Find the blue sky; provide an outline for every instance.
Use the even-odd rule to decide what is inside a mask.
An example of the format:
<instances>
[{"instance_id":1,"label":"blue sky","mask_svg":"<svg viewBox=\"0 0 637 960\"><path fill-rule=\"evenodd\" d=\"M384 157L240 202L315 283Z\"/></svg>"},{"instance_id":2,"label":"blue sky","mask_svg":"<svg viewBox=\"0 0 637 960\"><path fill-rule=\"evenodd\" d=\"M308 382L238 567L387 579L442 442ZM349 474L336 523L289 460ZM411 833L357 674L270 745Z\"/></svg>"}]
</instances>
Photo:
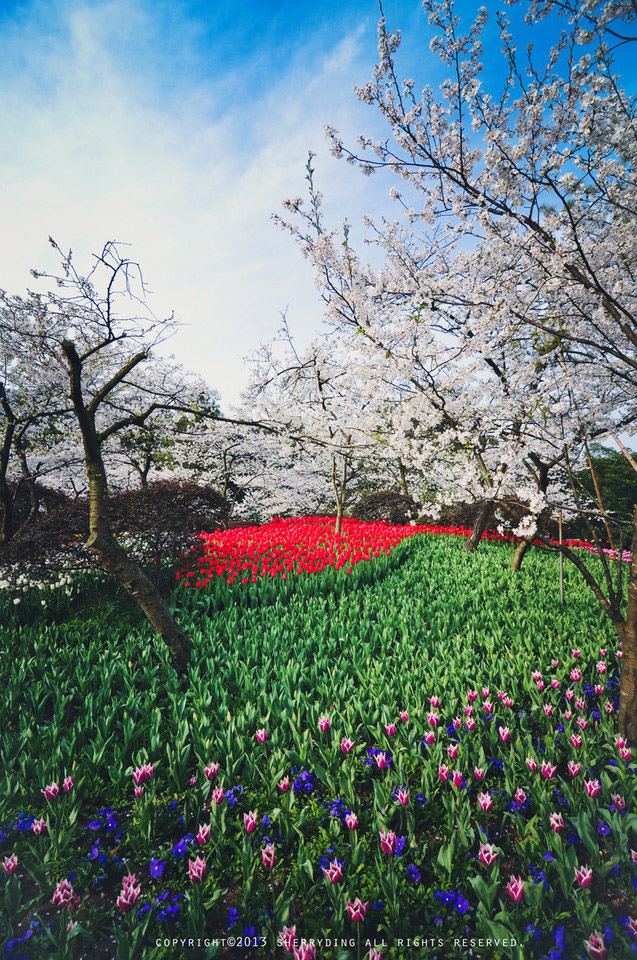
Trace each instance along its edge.
<instances>
[{"instance_id":1,"label":"blue sky","mask_svg":"<svg viewBox=\"0 0 637 960\"><path fill-rule=\"evenodd\" d=\"M329 121L353 141L359 132L374 134L384 129L374 111L357 101L352 87L369 79L376 60L376 0L259 0L204 2L141 0L34 0L12 4L0 1L3 54L0 64L0 157L1 287L20 293L30 283L29 268L54 266L46 239L51 233L62 247L72 247L81 262L111 238L128 242L130 255L141 262L157 314L173 310L187 325L171 344L176 356L221 392L225 405L236 401L247 378L241 358L278 329L280 311L287 309L290 325L307 339L319 326L321 312L311 273L292 242L269 219L284 197L302 195L307 149L315 150L319 185L326 196L326 210L337 221L390 210L388 177L366 178L329 155L322 128ZM442 80L428 47L429 33L418 0L384 0L389 25L404 30L403 69L421 85ZM470 17L481 4L464 0L457 7ZM492 17L487 36L496 33Z\"/></svg>"}]
</instances>

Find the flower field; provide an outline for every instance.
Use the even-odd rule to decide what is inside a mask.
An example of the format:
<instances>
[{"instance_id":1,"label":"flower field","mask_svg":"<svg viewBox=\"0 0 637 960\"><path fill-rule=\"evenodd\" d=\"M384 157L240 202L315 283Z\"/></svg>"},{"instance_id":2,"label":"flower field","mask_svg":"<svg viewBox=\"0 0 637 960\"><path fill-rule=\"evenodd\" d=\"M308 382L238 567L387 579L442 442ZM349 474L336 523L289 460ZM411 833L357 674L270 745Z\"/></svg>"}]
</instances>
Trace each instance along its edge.
<instances>
[{"instance_id":1,"label":"flower field","mask_svg":"<svg viewBox=\"0 0 637 960\"><path fill-rule=\"evenodd\" d=\"M485 543L475 555L465 553L461 536L441 536L438 529L346 522L340 538L321 519L211 534L183 564L170 603L195 645L187 682L181 685L168 665L165 647L122 601L106 601L90 579L70 597L61 591L2 598L0 740L0 955L9 958L63 957L130 958L249 956L354 958L459 957L566 960L631 957L637 943L636 751L617 736L618 671L622 660L616 637L574 571L567 571L565 608L557 604L557 561L536 551L512 578L510 543Z\"/></svg>"}]
</instances>

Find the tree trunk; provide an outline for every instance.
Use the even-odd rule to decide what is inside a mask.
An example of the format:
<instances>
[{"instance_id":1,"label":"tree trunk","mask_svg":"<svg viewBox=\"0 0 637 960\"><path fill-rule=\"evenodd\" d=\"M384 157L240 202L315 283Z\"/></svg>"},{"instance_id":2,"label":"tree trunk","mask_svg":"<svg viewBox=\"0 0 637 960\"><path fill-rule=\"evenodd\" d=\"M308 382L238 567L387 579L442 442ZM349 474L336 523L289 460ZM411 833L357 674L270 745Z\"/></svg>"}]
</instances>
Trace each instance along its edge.
<instances>
[{"instance_id":1,"label":"tree trunk","mask_svg":"<svg viewBox=\"0 0 637 960\"><path fill-rule=\"evenodd\" d=\"M112 536L91 534L86 544L96 556L102 568L119 582L128 594L140 607L168 648L173 666L180 675L185 672L192 648L191 640L175 621L157 588L142 570L127 555L123 549Z\"/></svg>"},{"instance_id":2,"label":"tree trunk","mask_svg":"<svg viewBox=\"0 0 637 960\"><path fill-rule=\"evenodd\" d=\"M512 564L512 572L518 572L521 568L524 557L532 545L534 538L534 534L525 538L518 543L516 547Z\"/></svg>"},{"instance_id":3,"label":"tree trunk","mask_svg":"<svg viewBox=\"0 0 637 960\"><path fill-rule=\"evenodd\" d=\"M637 746L637 507L635 507L633 517L632 554L625 621L617 626L622 643L622 657L620 663L620 695L619 728L621 735Z\"/></svg>"},{"instance_id":4,"label":"tree trunk","mask_svg":"<svg viewBox=\"0 0 637 960\"><path fill-rule=\"evenodd\" d=\"M90 533L87 545L96 556L103 569L117 580L128 594L140 607L149 621L167 645L173 665L180 676L184 673L190 656L192 645L190 639L177 624L156 587L141 569L127 554L112 534L108 512L108 488L99 435L95 425L94 410L86 406L82 392L82 363L71 341L64 341L62 346L69 363L71 398L82 437L89 490L89 523ZM125 366L119 373L124 374Z\"/></svg>"},{"instance_id":5,"label":"tree trunk","mask_svg":"<svg viewBox=\"0 0 637 960\"><path fill-rule=\"evenodd\" d=\"M493 509L493 501L489 500L484 500L481 505L475 520L470 534L464 546L468 552L475 552L478 546L483 533L491 517Z\"/></svg>"}]
</instances>

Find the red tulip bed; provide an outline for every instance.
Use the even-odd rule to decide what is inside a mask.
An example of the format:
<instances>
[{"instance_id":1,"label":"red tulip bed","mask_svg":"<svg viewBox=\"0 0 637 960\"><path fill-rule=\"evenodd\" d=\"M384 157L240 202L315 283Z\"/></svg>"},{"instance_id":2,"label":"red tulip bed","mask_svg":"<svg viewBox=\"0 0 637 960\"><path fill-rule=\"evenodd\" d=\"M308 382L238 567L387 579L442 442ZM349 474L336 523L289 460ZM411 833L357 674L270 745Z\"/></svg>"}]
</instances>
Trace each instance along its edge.
<instances>
[{"instance_id":1,"label":"red tulip bed","mask_svg":"<svg viewBox=\"0 0 637 960\"><path fill-rule=\"evenodd\" d=\"M566 606L559 606L555 567L543 551L530 552L519 575L510 575L512 545L484 543L474 555L463 550L463 530L346 522L337 537L331 518L306 518L202 536L202 551L185 558L170 604L194 643L188 674L181 682L169 666L166 649L147 626L100 596L94 607L56 592L54 611L25 593L20 604L0 598L0 677L0 952L2 960L53 958L143 960L219 957L288 960L624 960L637 944L637 769L634 747L617 734L620 645L578 574L566 575Z\"/></svg>"}]
</instances>

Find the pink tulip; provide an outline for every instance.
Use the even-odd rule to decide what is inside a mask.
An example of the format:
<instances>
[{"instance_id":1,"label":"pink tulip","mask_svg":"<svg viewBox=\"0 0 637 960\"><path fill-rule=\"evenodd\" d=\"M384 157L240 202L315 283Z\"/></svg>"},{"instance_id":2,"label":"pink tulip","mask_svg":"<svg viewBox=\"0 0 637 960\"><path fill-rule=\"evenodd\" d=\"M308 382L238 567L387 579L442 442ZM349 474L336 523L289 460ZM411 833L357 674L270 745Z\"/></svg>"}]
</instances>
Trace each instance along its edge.
<instances>
[{"instance_id":1,"label":"pink tulip","mask_svg":"<svg viewBox=\"0 0 637 960\"><path fill-rule=\"evenodd\" d=\"M396 795L399 804L404 807L408 805L409 801L409 790L406 788L399 788Z\"/></svg>"},{"instance_id":2,"label":"pink tulip","mask_svg":"<svg viewBox=\"0 0 637 960\"><path fill-rule=\"evenodd\" d=\"M507 885L507 891L515 903L519 903L523 899L524 893L524 883L520 875L518 878L511 874L509 883Z\"/></svg>"},{"instance_id":3,"label":"pink tulip","mask_svg":"<svg viewBox=\"0 0 637 960\"><path fill-rule=\"evenodd\" d=\"M566 700L571 701L574 697L574 691L570 688L566 690L565 694Z\"/></svg>"},{"instance_id":4,"label":"pink tulip","mask_svg":"<svg viewBox=\"0 0 637 960\"><path fill-rule=\"evenodd\" d=\"M616 737L615 740L615 746L619 749L624 748L627 746L627 742L624 738L620 737Z\"/></svg>"},{"instance_id":5,"label":"pink tulip","mask_svg":"<svg viewBox=\"0 0 637 960\"><path fill-rule=\"evenodd\" d=\"M355 813L351 812L345 816L344 820L347 827L351 830L355 830L358 826L358 819Z\"/></svg>"},{"instance_id":6,"label":"pink tulip","mask_svg":"<svg viewBox=\"0 0 637 960\"><path fill-rule=\"evenodd\" d=\"M616 655L618 659L622 659L623 657L623 653L620 649L619 651L617 651Z\"/></svg>"},{"instance_id":7,"label":"pink tulip","mask_svg":"<svg viewBox=\"0 0 637 960\"><path fill-rule=\"evenodd\" d=\"M409 715L407 711L400 711L399 714L401 721L406 722L409 720Z\"/></svg>"},{"instance_id":8,"label":"pink tulip","mask_svg":"<svg viewBox=\"0 0 637 960\"><path fill-rule=\"evenodd\" d=\"M493 706L492 702L487 700L488 701L484 701L483 705L485 712L485 713L490 714L493 710Z\"/></svg>"},{"instance_id":9,"label":"pink tulip","mask_svg":"<svg viewBox=\"0 0 637 960\"><path fill-rule=\"evenodd\" d=\"M551 687L554 689L559 689L560 684L558 680L557 679L553 679L551 683Z\"/></svg>"},{"instance_id":10,"label":"pink tulip","mask_svg":"<svg viewBox=\"0 0 637 960\"><path fill-rule=\"evenodd\" d=\"M589 866L574 867L575 878L579 886L583 888L587 888L591 886L593 871Z\"/></svg>"},{"instance_id":11,"label":"pink tulip","mask_svg":"<svg viewBox=\"0 0 637 960\"><path fill-rule=\"evenodd\" d=\"M438 713L434 711L427 713L427 721L431 727L435 727L438 723Z\"/></svg>"},{"instance_id":12,"label":"pink tulip","mask_svg":"<svg viewBox=\"0 0 637 960\"><path fill-rule=\"evenodd\" d=\"M458 770L454 770L452 779L455 787L461 787L464 779L464 775L462 771Z\"/></svg>"},{"instance_id":13,"label":"pink tulip","mask_svg":"<svg viewBox=\"0 0 637 960\"><path fill-rule=\"evenodd\" d=\"M424 739L426 743L430 745L431 744L435 742L435 733L432 729L432 731L429 731L424 734Z\"/></svg>"},{"instance_id":14,"label":"pink tulip","mask_svg":"<svg viewBox=\"0 0 637 960\"><path fill-rule=\"evenodd\" d=\"M343 876L343 870L341 865L338 860L335 859L330 863L328 868L321 868L326 878L333 884L339 882Z\"/></svg>"},{"instance_id":15,"label":"pink tulip","mask_svg":"<svg viewBox=\"0 0 637 960\"><path fill-rule=\"evenodd\" d=\"M189 785L191 786L195 786L197 782L197 774L194 774L189 780Z\"/></svg>"},{"instance_id":16,"label":"pink tulip","mask_svg":"<svg viewBox=\"0 0 637 960\"><path fill-rule=\"evenodd\" d=\"M606 674L607 670L607 665L605 661L601 660L597 662L596 667L597 670L600 675Z\"/></svg>"},{"instance_id":17,"label":"pink tulip","mask_svg":"<svg viewBox=\"0 0 637 960\"><path fill-rule=\"evenodd\" d=\"M577 717L576 720L577 725L578 725L581 730L585 730L587 728L588 724L588 720L582 717Z\"/></svg>"},{"instance_id":18,"label":"pink tulip","mask_svg":"<svg viewBox=\"0 0 637 960\"><path fill-rule=\"evenodd\" d=\"M571 745L576 749L580 747L583 741L581 736L576 734L571 734L570 739Z\"/></svg>"},{"instance_id":19,"label":"pink tulip","mask_svg":"<svg viewBox=\"0 0 637 960\"><path fill-rule=\"evenodd\" d=\"M257 811L251 811L248 813L244 813L244 825L247 833L251 833L256 827L257 823Z\"/></svg>"},{"instance_id":20,"label":"pink tulip","mask_svg":"<svg viewBox=\"0 0 637 960\"><path fill-rule=\"evenodd\" d=\"M59 788L57 782L53 782L48 785L41 791L44 795L46 799L50 801L55 799L59 792Z\"/></svg>"},{"instance_id":21,"label":"pink tulip","mask_svg":"<svg viewBox=\"0 0 637 960\"><path fill-rule=\"evenodd\" d=\"M289 790L290 783L289 776L285 776L285 777L281 779L278 783L278 787L280 791L285 792Z\"/></svg>"},{"instance_id":22,"label":"pink tulip","mask_svg":"<svg viewBox=\"0 0 637 960\"><path fill-rule=\"evenodd\" d=\"M582 676L581 670L578 668L574 668L570 674L571 680L574 682L578 682L581 680Z\"/></svg>"},{"instance_id":23,"label":"pink tulip","mask_svg":"<svg viewBox=\"0 0 637 960\"><path fill-rule=\"evenodd\" d=\"M561 813L550 813L550 825L553 831L558 834L564 829L565 825L563 817Z\"/></svg>"},{"instance_id":24,"label":"pink tulip","mask_svg":"<svg viewBox=\"0 0 637 960\"><path fill-rule=\"evenodd\" d=\"M588 940L584 941L584 945L590 957L594 960L608 960L608 951L605 946L604 940L601 934L594 932L589 938Z\"/></svg>"},{"instance_id":25,"label":"pink tulip","mask_svg":"<svg viewBox=\"0 0 637 960\"><path fill-rule=\"evenodd\" d=\"M73 789L74 785L73 777L69 775L63 781L63 788L65 792L69 792Z\"/></svg>"},{"instance_id":26,"label":"pink tulip","mask_svg":"<svg viewBox=\"0 0 637 960\"><path fill-rule=\"evenodd\" d=\"M601 790L601 786L600 782L596 779L592 779L588 781L584 778L584 785L587 796L594 798L599 794Z\"/></svg>"},{"instance_id":27,"label":"pink tulip","mask_svg":"<svg viewBox=\"0 0 637 960\"><path fill-rule=\"evenodd\" d=\"M296 928L295 925L288 927L284 926L283 929L279 934L278 938L285 952L289 953L291 952L293 943L296 938Z\"/></svg>"},{"instance_id":28,"label":"pink tulip","mask_svg":"<svg viewBox=\"0 0 637 960\"><path fill-rule=\"evenodd\" d=\"M525 792L522 788L518 787L516 791L515 798L516 802L521 805L525 803L527 796Z\"/></svg>"},{"instance_id":29,"label":"pink tulip","mask_svg":"<svg viewBox=\"0 0 637 960\"><path fill-rule=\"evenodd\" d=\"M543 680L538 680L536 685L539 692L543 691L545 685Z\"/></svg>"},{"instance_id":30,"label":"pink tulip","mask_svg":"<svg viewBox=\"0 0 637 960\"><path fill-rule=\"evenodd\" d=\"M547 761L543 761L541 768L541 775L547 779L551 779L555 774L557 767L551 764Z\"/></svg>"},{"instance_id":31,"label":"pink tulip","mask_svg":"<svg viewBox=\"0 0 637 960\"><path fill-rule=\"evenodd\" d=\"M501 741L505 742L509 739L510 733L509 728L500 726L498 727L498 731Z\"/></svg>"},{"instance_id":32,"label":"pink tulip","mask_svg":"<svg viewBox=\"0 0 637 960\"><path fill-rule=\"evenodd\" d=\"M466 716L471 716L471 715L473 711L473 706L471 705L466 705L464 708L464 712Z\"/></svg>"},{"instance_id":33,"label":"pink tulip","mask_svg":"<svg viewBox=\"0 0 637 960\"><path fill-rule=\"evenodd\" d=\"M5 857L2 865L5 874L10 875L16 871L18 864L18 859L15 853L8 857Z\"/></svg>"},{"instance_id":34,"label":"pink tulip","mask_svg":"<svg viewBox=\"0 0 637 960\"><path fill-rule=\"evenodd\" d=\"M370 946L368 957L368 960L382 960L382 953L380 949L376 948Z\"/></svg>"},{"instance_id":35,"label":"pink tulip","mask_svg":"<svg viewBox=\"0 0 637 960\"><path fill-rule=\"evenodd\" d=\"M74 893L72 884L67 879L61 879L57 885L56 889L53 894L52 901L53 905L62 908L67 908L72 911L77 908L80 902L79 898Z\"/></svg>"},{"instance_id":36,"label":"pink tulip","mask_svg":"<svg viewBox=\"0 0 637 960\"><path fill-rule=\"evenodd\" d=\"M478 796L478 801L479 805L483 812L488 813L492 808L493 804L490 792L481 792Z\"/></svg>"},{"instance_id":37,"label":"pink tulip","mask_svg":"<svg viewBox=\"0 0 637 960\"><path fill-rule=\"evenodd\" d=\"M329 730L331 726L331 723L329 715L323 715L319 717L318 724L319 729L321 732L325 732Z\"/></svg>"},{"instance_id":38,"label":"pink tulip","mask_svg":"<svg viewBox=\"0 0 637 960\"><path fill-rule=\"evenodd\" d=\"M144 789L143 785L136 785L138 786L134 786L134 795L136 799L139 799L142 795L144 791Z\"/></svg>"},{"instance_id":39,"label":"pink tulip","mask_svg":"<svg viewBox=\"0 0 637 960\"><path fill-rule=\"evenodd\" d=\"M440 702L438 696L434 695L428 699L432 708L436 710L439 706Z\"/></svg>"},{"instance_id":40,"label":"pink tulip","mask_svg":"<svg viewBox=\"0 0 637 960\"><path fill-rule=\"evenodd\" d=\"M353 903L346 902L346 906L351 920L355 923L362 923L364 919L369 901L362 903L360 898L356 897Z\"/></svg>"},{"instance_id":41,"label":"pink tulip","mask_svg":"<svg viewBox=\"0 0 637 960\"><path fill-rule=\"evenodd\" d=\"M458 730L462 725L462 720L459 716L455 716L457 717L454 717L452 722L455 729Z\"/></svg>"},{"instance_id":42,"label":"pink tulip","mask_svg":"<svg viewBox=\"0 0 637 960\"><path fill-rule=\"evenodd\" d=\"M466 721L466 727L468 731L471 731L475 726L475 720L472 718L468 718Z\"/></svg>"},{"instance_id":43,"label":"pink tulip","mask_svg":"<svg viewBox=\"0 0 637 960\"><path fill-rule=\"evenodd\" d=\"M194 861L189 859L189 880L193 883L201 883L206 869L206 860L202 857L197 857Z\"/></svg>"},{"instance_id":44,"label":"pink tulip","mask_svg":"<svg viewBox=\"0 0 637 960\"><path fill-rule=\"evenodd\" d=\"M559 665L559 659L552 659L551 662L551 666L556 670Z\"/></svg>"},{"instance_id":45,"label":"pink tulip","mask_svg":"<svg viewBox=\"0 0 637 960\"><path fill-rule=\"evenodd\" d=\"M574 777L578 776L581 768L581 764L573 762L574 761L569 761L568 766L568 771L571 776Z\"/></svg>"},{"instance_id":46,"label":"pink tulip","mask_svg":"<svg viewBox=\"0 0 637 960\"><path fill-rule=\"evenodd\" d=\"M220 786L213 788L211 800L217 805L221 803L224 797L224 788Z\"/></svg>"},{"instance_id":47,"label":"pink tulip","mask_svg":"<svg viewBox=\"0 0 637 960\"><path fill-rule=\"evenodd\" d=\"M213 780L217 776L219 769L219 762L211 763L206 767L204 769L204 774L208 780Z\"/></svg>"},{"instance_id":48,"label":"pink tulip","mask_svg":"<svg viewBox=\"0 0 637 960\"><path fill-rule=\"evenodd\" d=\"M572 652L573 657L577 659L578 658L580 657L581 653L582 652L578 649L573 649Z\"/></svg>"},{"instance_id":49,"label":"pink tulip","mask_svg":"<svg viewBox=\"0 0 637 960\"><path fill-rule=\"evenodd\" d=\"M467 698L471 704L478 696L478 692L475 689L473 690L469 690L467 693Z\"/></svg>"},{"instance_id":50,"label":"pink tulip","mask_svg":"<svg viewBox=\"0 0 637 960\"><path fill-rule=\"evenodd\" d=\"M448 754L451 759L455 759L458 754L458 744L450 744L447 749Z\"/></svg>"},{"instance_id":51,"label":"pink tulip","mask_svg":"<svg viewBox=\"0 0 637 960\"><path fill-rule=\"evenodd\" d=\"M256 740L260 743L264 743L268 740L268 735L264 727L256 731L255 736Z\"/></svg>"},{"instance_id":52,"label":"pink tulip","mask_svg":"<svg viewBox=\"0 0 637 960\"><path fill-rule=\"evenodd\" d=\"M31 828L36 835L39 836L42 834L47 833L48 829L47 825L44 819L34 820L32 823Z\"/></svg>"},{"instance_id":53,"label":"pink tulip","mask_svg":"<svg viewBox=\"0 0 637 960\"><path fill-rule=\"evenodd\" d=\"M548 717L552 714L553 708L552 704L548 703L550 704L544 704L543 706L543 710L546 716Z\"/></svg>"},{"instance_id":54,"label":"pink tulip","mask_svg":"<svg viewBox=\"0 0 637 960\"><path fill-rule=\"evenodd\" d=\"M310 943L305 940L301 940L299 946L294 945L292 949L294 960L315 960L316 956L316 946L314 943Z\"/></svg>"},{"instance_id":55,"label":"pink tulip","mask_svg":"<svg viewBox=\"0 0 637 960\"><path fill-rule=\"evenodd\" d=\"M504 706L508 708L512 708L514 703L513 699L510 696L506 696L503 701Z\"/></svg>"},{"instance_id":56,"label":"pink tulip","mask_svg":"<svg viewBox=\"0 0 637 960\"><path fill-rule=\"evenodd\" d=\"M609 701L607 701L604 705L605 713L609 714L614 712L614 705Z\"/></svg>"},{"instance_id":57,"label":"pink tulip","mask_svg":"<svg viewBox=\"0 0 637 960\"><path fill-rule=\"evenodd\" d=\"M605 648L600 648L599 655L600 653L600 657L605 658L607 655L607 649Z\"/></svg>"},{"instance_id":58,"label":"pink tulip","mask_svg":"<svg viewBox=\"0 0 637 960\"><path fill-rule=\"evenodd\" d=\"M479 860L486 866L490 866L498 856L498 853L492 844L480 843Z\"/></svg>"},{"instance_id":59,"label":"pink tulip","mask_svg":"<svg viewBox=\"0 0 637 960\"><path fill-rule=\"evenodd\" d=\"M629 929L633 938L637 940L637 919L629 918Z\"/></svg>"},{"instance_id":60,"label":"pink tulip","mask_svg":"<svg viewBox=\"0 0 637 960\"><path fill-rule=\"evenodd\" d=\"M571 710L567 709L564 713L564 718L566 721L570 721L572 717L572 713Z\"/></svg>"},{"instance_id":61,"label":"pink tulip","mask_svg":"<svg viewBox=\"0 0 637 960\"><path fill-rule=\"evenodd\" d=\"M611 794L611 798L613 803L618 810L625 810L625 799L621 795L617 794Z\"/></svg>"},{"instance_id":62,"label":"pink tulip","mask_svg":"<svg viewBox=\"0 0 637 960\"><path fill-rule=\"evenodd\" d=\"M595 688L595 694L599 696L603 694L605 689L604 685L600 684L596 684L594 690Z\"/></svg>"},{"instance_id":63,"label":"pink tulip","mask_svg":"<svg viewBox=\"0 0 637 960\"><path fill-rule=\"evenodd\" d=\"M531 679L537 682L537 681L542 679L542 675L541 672L537 671L533 671L531 674Z\"/></svg>"},{"instance_id":64,"label":"pink tulip","mask_svg":"<svg viewBox=\"0 0 637 960\"><path fill-rule=\"evenodd\" d=\"M483 779L485 774L485 772L483 768L475 767L474 770L474 774L475 778L479 781Z\"/></svg>"},{"instance_id":65,"label":"pink tulip","mask_svg":"<svg viewBox=\"0 0 637 960\"><path fill-rule=\"evenodd\" d=\"M498 699L503 700L505 699L507 695L505 690L499 690L498 689L497 694Z\"/></svg>"},{"instance_id":66,"label":"pink tulip","mask_svg":"<svg viewBox=\"0 0 637 960\"><path fill-rule=\"evenodd\" d=\"M628 761L631 759L631 752L630 748L620 748L619 752L621 757L623 760Z\"/></svg>"},{"instance_id":67,"label":"pink tulip","mask_svg":"<svg viewBox=\"0 0 637 960\"><path fill-rule=\"evenodd\" d=\"M490 688L486 687L483 687L481 693L482 691L482 695L483 699L488 699L490 695Z\"/></svg>"},{"instance_id":68,"label":"pink tulip","mask_svg":"<svg viewBox=\"0 0 637 960\"><path fill-rule=\"evenodd\" d=\"M386 753L381 752L375 754L375 761L379 770L387 768L387 764Z\"/></svg>"},{"instance_id":69,"label":"pink tulip","mask_svg":"<svg viewBox=\"0 0 637 960\"><path fill-rule=\"evenodd\" d=\"M385 731L388 736L393 736L396 732L396 724L392 722L388 724L384 724Z\"/></svg>"},{"instance_id":70,"label":"pink tulip","mask_svg":"<svg viewBox=\"0 0 637 960\"><path fill-rule=\"evenodd\" d=\"M347 737L343 737L341 743L341 748L342 752L347 753L351 752L354 746L354 741L353 741Z\"/></svg>"},{"instance_id":71,"label":"pink tulip","mask_svg":"<svg viewBox=\"0 0 637 960\"><path fill-rule=\"evenodd\" d=\"M439 765L439 781L447 781L449 777L449 767L445 764Z\"/></svg>"},{"instance_id":72,"label":"pink tulip","mask_svg":"<svg viewBox=\"0 0 637 960\"><path fill-rule=\"evenodd\" d=\"M153 777L155 764L152 765L145 763L138 768L133 770L132 775L135 785L139 785L146 780Z\"/></svg>"},{"instance_id":73,"label":"pink tulip","mask_svg":"<svg viewBox=\"0 0 637 960\"><path fill-rule=\"evenodd\" d=\"M393 832L387 832L381 828L380 837L381 848L384 853L392 854L396 848L396 834Z\"/></svg>"},{"instance_id":74,"label":"pink tulip","mask_svg":"<svg viewBox=\"0 0 637 960\"><path fill-rule=\"evenodd\" d=\"M199 845L204 845L208 843L210 836L211 831L211 827L210 823L205 825L199 825L199 830L196 838Z\"/></svg>"},{"instance_id":75,"label":"pink tulip","mask_svg":"<svg viewBox=\"0 0 637 960\"><path fill-rule=\"evenodd\" d=\"M537 763L534 758L530 756L526 758L526 762L527 766L531 772L537 772Z\"/></svg>"},{"instance_id":76,"label":"pink tulip","mask_svg":"<svg viewBox=\"0 0 637 960\"><path fill-rule=\"evenodd\" d=\"M637 866L637 851L632 849L630 849L631 857L632 861L635 866Z\"/></svg>"},{"instance_id":77,"label":"pink tulip","mask_svg":"<svg viewBox=\"0 0 637 960\"><path fill-rule=\"evenodd\" d=\"M273 842L265 846L261 851L263 865L269 870L271 871L276 861L275 848Z\"/></svg>"}]
</instances>

